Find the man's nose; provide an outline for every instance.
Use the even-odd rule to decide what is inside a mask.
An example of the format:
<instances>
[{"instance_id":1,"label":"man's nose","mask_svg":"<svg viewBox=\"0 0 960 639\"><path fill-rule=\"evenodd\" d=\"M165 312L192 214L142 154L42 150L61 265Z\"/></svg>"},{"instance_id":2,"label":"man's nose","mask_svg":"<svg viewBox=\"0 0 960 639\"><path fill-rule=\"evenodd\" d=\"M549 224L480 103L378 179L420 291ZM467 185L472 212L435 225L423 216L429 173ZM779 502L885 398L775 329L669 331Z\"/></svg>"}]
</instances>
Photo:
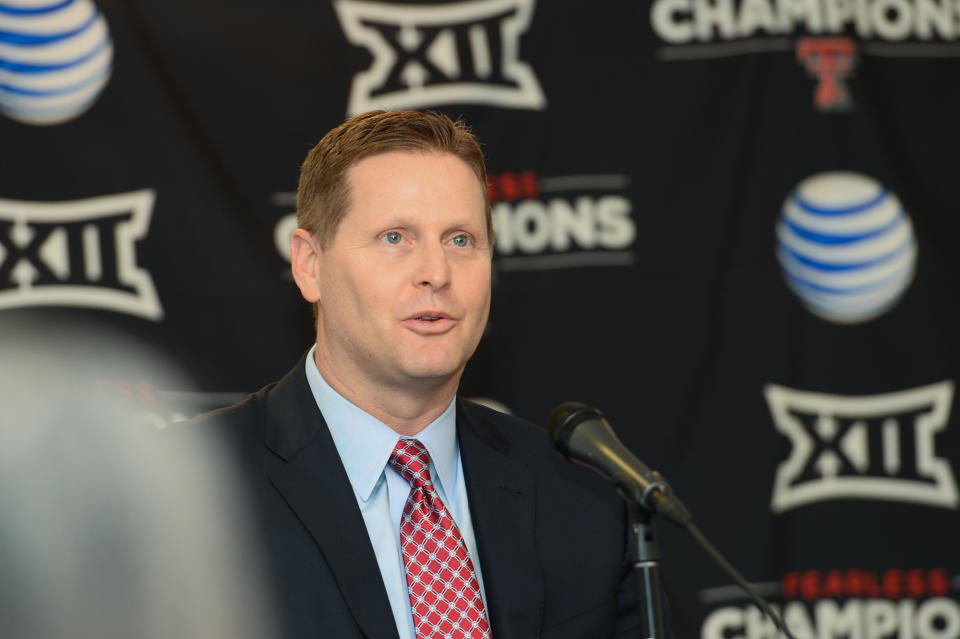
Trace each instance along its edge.
<instances>
[{"instance_id":1,"label":"man's nose","mask_svg":"<svg viewBox=\"0 0 960 639\"><path fill-rule=\"evenodd\" d=\"M436 289L443 288L449 284L451 277L451 271L449 259L444 246L439 242L432 242L422 245L418 253L416 267L413 275L415 286L429 286Z\"/></svg>"}]
</instances>

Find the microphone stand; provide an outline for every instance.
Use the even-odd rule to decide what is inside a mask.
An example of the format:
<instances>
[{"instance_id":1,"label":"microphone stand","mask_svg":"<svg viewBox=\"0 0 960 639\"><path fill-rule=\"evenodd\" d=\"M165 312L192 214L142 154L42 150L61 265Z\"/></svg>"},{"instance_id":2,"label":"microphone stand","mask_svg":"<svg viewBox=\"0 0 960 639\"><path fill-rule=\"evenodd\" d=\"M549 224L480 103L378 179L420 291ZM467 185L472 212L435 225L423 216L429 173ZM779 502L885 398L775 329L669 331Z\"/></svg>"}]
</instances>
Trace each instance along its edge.
<instances>
[{"instance_id":1,"label":"microphone stand","mask_svg":"<svg viewBox=\"0 0 960 639\"><path fill-rule=\"evenodd\" d=\"M795 639L781 618L736 569L719 552L693 523L692 516L659 473L648 468L621 443L604 417L597 409L575 402L567 402L557 407L550 415L547 431L551 441L566 458L593 468L613 481L628 506L628 538L630 542L630 557L634 568L645 637L649 639L663 639L659 578L659 548L653 531L652 516L656 511L691 534L717 564L727 572L788 639Z\"/></svg>"},{"instance_id":2,"label":"microphone stand","mask_svg":"<svg viewBox=\"0 0 960 639\"><path fill-rule=\"evenodd\" d=\"M654 509L646 506L644 502L633 497L621 484L617 490L626 501L628 506L629 531L631 544L630 557L635 570L644 631L646 639L664 639L663 635L660 603L659 568L659 547L654 535L653 520ZM679 500L674 498L672 491L657 471L652 471L651 477L656 480L651 491L661 496L670 495L672 500L658 502L667 505L659 510L668 520L687 531L719 566L733 578L736 583L774 623L778 630L788 639L796 639L779 616L746 579L710 542L693 522L689 513Z\"/></svg>"},{"instance_id":3,"label":"microphone stand","mask_svg":"<svg viewBox=\"0 0 960 639\"><path fill-rule=\"evenodd\" d=\"M630 537L630 560L633 566L640 608L644 637L648 639L664 639L662 617L659 574L660 551L653 524L652 513L632 501L628 501L628 533Z\"/></svg>"}]
</instances>

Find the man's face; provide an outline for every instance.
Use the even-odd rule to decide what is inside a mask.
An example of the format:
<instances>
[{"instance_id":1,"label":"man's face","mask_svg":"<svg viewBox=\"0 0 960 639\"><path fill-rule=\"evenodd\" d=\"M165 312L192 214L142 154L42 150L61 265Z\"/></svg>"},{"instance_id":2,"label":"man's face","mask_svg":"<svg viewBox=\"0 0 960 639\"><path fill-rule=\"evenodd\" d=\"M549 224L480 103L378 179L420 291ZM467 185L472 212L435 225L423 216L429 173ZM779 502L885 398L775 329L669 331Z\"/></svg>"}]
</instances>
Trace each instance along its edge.
<instances>
[{"instance_id":1,"label":"man's face","mask_svg":"<svg viewBox=\"0 0 960 639\"><path fill-rule=\"evenodd\" d=\"M479 342L490 310L491 250L486 232L485 203L478 179L466 163L451 154L394 152L365 158L348 172L351 187L350 206L328 247L320 251L317 260L319 300L318 357L328 358L327 365L346 385L377 387L413 388L457 379Z\"/></svg>"}]
</instances>

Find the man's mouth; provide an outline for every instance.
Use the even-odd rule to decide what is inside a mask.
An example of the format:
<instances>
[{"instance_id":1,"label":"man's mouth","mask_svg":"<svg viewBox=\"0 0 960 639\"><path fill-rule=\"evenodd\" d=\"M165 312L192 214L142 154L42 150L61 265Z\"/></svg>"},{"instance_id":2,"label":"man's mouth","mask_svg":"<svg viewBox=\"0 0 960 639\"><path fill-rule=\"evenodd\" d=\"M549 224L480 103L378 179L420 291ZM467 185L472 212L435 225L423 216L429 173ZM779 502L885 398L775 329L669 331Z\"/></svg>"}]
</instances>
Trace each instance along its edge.
<instances>
[{"instance_id":1,"label":"man's mouth","mask_svg":"<svg viewBox=\"0 0 960 639\"><path fill-rule=\"evenodd\" d=\"M441 320L447 320L452 319L450 315L440 312L423 312L425 313L416 314L408 318L420 321L435 322Z\"/></svg>"},{"instance_id":2,"label":"man's mouth","mask_svg":"<svg viewBox=\"0 0 960 639\"><path fill-rule=\"evenodd\" d=\"M408 328L421 335L427 336L444 334L456 325L457 321L448 314L437 311L426 311L416 313L407 318L404 322Z\"/></svg>"}]
</instances>

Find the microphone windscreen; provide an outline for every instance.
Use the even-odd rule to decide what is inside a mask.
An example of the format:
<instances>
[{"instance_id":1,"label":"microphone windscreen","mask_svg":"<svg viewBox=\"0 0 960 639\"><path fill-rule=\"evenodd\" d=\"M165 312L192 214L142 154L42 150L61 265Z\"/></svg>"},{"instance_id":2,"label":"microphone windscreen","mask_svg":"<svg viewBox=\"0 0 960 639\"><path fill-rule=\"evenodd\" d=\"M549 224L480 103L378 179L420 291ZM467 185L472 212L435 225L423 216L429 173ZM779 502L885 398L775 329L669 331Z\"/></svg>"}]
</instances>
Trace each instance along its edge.
<instances>
[{"instance_id":1,"label":"microphone windscreen","mask_svg":"<svg viewBox=\"0 0 960 639\"><path fill-rule=\"evenodd\" d=\"M565 402L554 409L548 417L547 430L551 443L567 457L569 453L569 442L573 429L585 419L596 416L601 416L600 412L595 408L579 402Z\"/></svg>"}]
</instances>

